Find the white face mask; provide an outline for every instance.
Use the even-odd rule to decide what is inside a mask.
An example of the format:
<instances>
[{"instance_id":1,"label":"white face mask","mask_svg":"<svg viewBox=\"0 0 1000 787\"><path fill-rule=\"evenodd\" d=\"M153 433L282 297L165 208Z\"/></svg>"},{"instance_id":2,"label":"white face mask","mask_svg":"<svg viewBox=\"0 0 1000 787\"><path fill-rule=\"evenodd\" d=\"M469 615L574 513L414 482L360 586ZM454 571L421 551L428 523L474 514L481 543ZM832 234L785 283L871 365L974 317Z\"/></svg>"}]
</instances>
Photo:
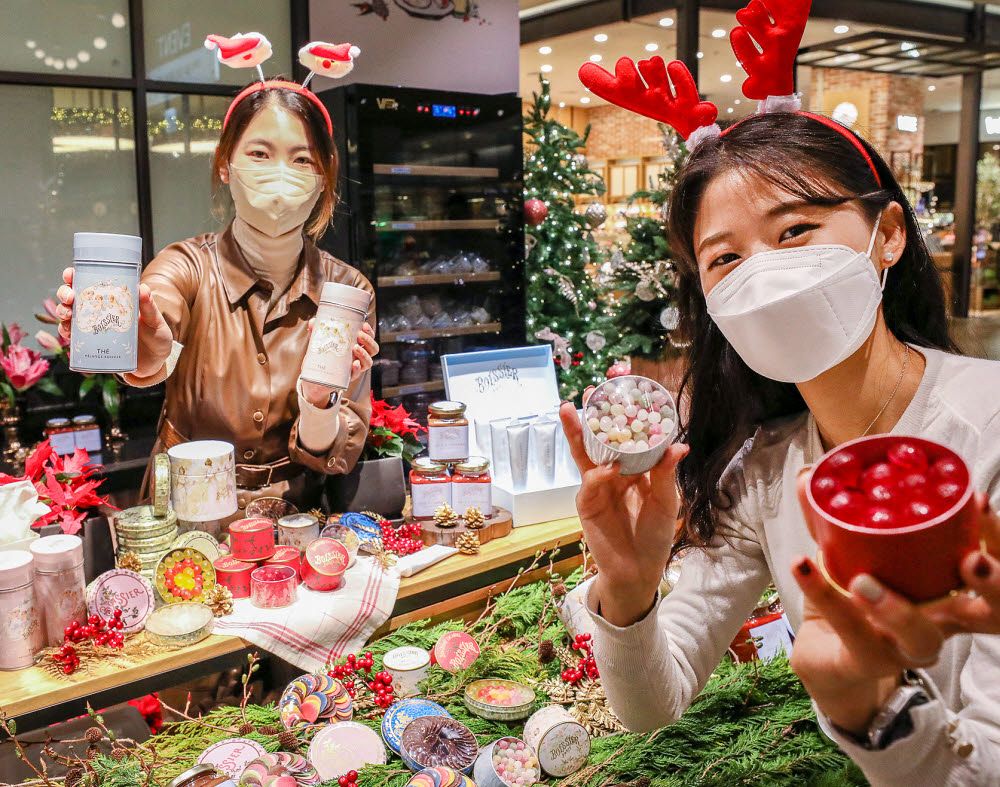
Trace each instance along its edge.
<instances>
[{"instance_id":1,"label":"white face mask","mask_svg":"<svg viewBox=\"0 0 1000 787\"><path fill-rule=\"evenodd\" d=\"M888 269L884 272L880 283L871 255L879 224L877 220L867 251L859 252L843 245L819 245L765 251L754 255L742 262L710 291L706 299L708 313L746 364L761 375L777 381L796 383L811 380L849 357L865 342L874 328Z\"/></svg>"},{"instance_id":2,"label":"white face mask","mask_svg":"<svg viewBox=\"0 0 1000 787\"><path fill-rule=\"evenodd\" d=\"M321 176L315 173L298 170L282 162L276 165L256 167L240 167L230 164L230 188L237 214L250 225L261 232L272 237L278 237L304 224L313 210L321 191Z\"/></svg>"}]
</instances>

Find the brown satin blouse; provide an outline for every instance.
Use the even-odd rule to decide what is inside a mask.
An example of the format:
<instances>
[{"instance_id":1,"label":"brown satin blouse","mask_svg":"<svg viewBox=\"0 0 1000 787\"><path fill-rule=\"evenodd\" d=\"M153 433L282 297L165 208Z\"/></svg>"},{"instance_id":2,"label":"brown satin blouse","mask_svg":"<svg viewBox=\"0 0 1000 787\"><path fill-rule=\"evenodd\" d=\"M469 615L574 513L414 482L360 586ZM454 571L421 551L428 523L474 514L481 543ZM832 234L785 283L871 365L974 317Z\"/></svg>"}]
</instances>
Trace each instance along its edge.
<instances>
[{"instance_id":1,"label":"brown satin blouse","mask_svg":"<svg viewBox=\"0 0 1000 787\"><path fill-rule=\"evenodd\" d=\"M154 454L182 440L221 439L235 444L237 465L245 465L242 475L265 481L271 475L283 477L276 482L239 489L240 510L252 499L263 496L282 496L299 506L317 504L320 485L316 472L328 475L348 473L355 466L366 439L370 414L370 372L357 381L341 398L339 432L325 456L315 456L299 445L297 380L309 339L308 322L316 313L321 290L326 280L344 283L373 292L371 285L360 272L319 249L306 238L298 273L286 293L269 308L271 284L254 273L234 239L231 226L222 233L210 233L170 245L145 267L141 279L150 289L177 342L183 345L176 367L166 382L166 394ZM271 474L261 467L288 458L293 466ZM375 325L374 293L368 323Z\"/></svg>"}]
</instances>

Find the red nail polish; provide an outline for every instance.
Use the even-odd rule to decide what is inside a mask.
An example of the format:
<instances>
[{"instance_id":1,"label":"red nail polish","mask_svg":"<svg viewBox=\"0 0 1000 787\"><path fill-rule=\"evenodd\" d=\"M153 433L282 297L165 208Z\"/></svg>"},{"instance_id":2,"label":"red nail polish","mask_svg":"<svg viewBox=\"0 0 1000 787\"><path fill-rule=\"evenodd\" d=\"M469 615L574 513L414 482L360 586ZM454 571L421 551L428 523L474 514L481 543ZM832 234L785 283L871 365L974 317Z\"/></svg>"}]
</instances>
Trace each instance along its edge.
<instances>
[{"instance_id":1,"label":"red nail polish","mask_svg":"<svg viewBox=\"0 0 1000 787\"><path fill-rule=\"evenodd\" d=\"M801 561L796 568L800 575L805 576L809 576L813 568L807 558L806 560Z\"/></svg>"},{"instance_id":2,"label":"red nail polish","mask_svg":"<svg viewBox=\"0 0 1000 787\"><path fill-rule=\"evenodd\" d=\"M984 556L980 556L977 560L973 569L975 576L981 579L987 579L991 573L991 568L988 561Z\"/></svg>"}]
</instances>

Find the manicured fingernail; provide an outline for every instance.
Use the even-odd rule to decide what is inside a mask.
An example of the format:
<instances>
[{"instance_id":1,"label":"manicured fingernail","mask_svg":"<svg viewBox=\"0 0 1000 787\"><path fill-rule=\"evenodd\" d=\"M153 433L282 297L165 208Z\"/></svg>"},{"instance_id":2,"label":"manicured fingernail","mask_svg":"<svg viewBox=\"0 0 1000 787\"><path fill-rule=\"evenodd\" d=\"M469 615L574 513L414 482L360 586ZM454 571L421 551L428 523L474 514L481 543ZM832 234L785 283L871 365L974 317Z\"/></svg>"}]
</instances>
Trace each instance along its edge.
<instances>
[{"instance_id":1,"label":"manicured fingernail","mask_svg":"<svg viewBox=\"0 0 1000 787\"><path fill-rule=\"evenodd\" d=\"M860 596L870 603L876 603L880 601L884 595L884 589L872 576L865 574L859 574L853 581L850 588L853 593Z\"/></svg>"},{"instance_id":2,"label":"manicured fingernail","mask_svg":"<svg viewBox=\"0 0 1000 787\"><path fill-rule=\"evenodd\" d=\"M975 576L981 579L987 579L990 575L992 570L988 560L981 554L974 565L973 572Z\"/></svg>"},{"instance_id":3,"label":"manicured fingernail","mask_svg":"<svg viewBox=\"0 0 1000 787\"><path fill-rule=\"evenodd\" d=\"M812 571L812 567L808 559L803 559L796 567L796 569L801 576L809 576Z\"/></svg>"}]
</instances>

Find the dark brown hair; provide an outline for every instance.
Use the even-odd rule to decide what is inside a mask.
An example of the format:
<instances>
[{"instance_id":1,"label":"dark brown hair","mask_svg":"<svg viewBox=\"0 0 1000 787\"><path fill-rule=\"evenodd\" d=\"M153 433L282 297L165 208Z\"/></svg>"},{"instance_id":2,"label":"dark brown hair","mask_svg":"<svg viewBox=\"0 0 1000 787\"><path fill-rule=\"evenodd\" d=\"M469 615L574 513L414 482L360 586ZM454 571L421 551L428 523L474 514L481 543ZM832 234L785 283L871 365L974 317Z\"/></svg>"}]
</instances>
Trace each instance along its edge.
<instances>
[{"instance_id":1,"label":"dark brown hair","mask_svg":"<svg viewBox=\"0 0 1000 787\"><path fill-rule=\"evenodd\" d=\"M708 315L694 249L694 226L703 193L711 180L730 169L759 176L810 204L832 206L857 201L873 223L877 214L893 200L904 207L907 246L898 262L890 269L881 304L888 329L901 341L924 347L958 351L949 336L943 288L909 204L889 167L873 148L862 140L878 173L879 181L857 148L842 133L806 116L792 113L772 113L752 117L731 128L726 135L703 142L683 165L671 197L669 220L670 245L679 269L680 333L690 341L682 387L681 438L691 450L678 469L678 480L684 501L686 527L675 547L675 553L687 545L703 545L716 535L716 514L733 506L719 483L736 453L763 423L803 412L807 408L795 384L773 381L749 369Z\"/></svg>"},{"instance_id":2,"label":"dark brown hair","mask_svg":"<svg viewBox=\"0 0 1000 787\"><path fill-rule=\"evenodd\" d=\"M304 227L305 234L315 242L322 236L332 220L337 197L336 193L339 165L337 150L327 129L326 120L318 107L309 99L295 91L279 88L267 88L248 95L235 106L221 135L214 155L212 174L212 191L217 210L223 213L229 204L229 196L220 174L228 164L239 140L248 125L261 111L270 106L280 106L303 121L322 177L323 187L322 193Z\"/></svg>"}]
</instances>

